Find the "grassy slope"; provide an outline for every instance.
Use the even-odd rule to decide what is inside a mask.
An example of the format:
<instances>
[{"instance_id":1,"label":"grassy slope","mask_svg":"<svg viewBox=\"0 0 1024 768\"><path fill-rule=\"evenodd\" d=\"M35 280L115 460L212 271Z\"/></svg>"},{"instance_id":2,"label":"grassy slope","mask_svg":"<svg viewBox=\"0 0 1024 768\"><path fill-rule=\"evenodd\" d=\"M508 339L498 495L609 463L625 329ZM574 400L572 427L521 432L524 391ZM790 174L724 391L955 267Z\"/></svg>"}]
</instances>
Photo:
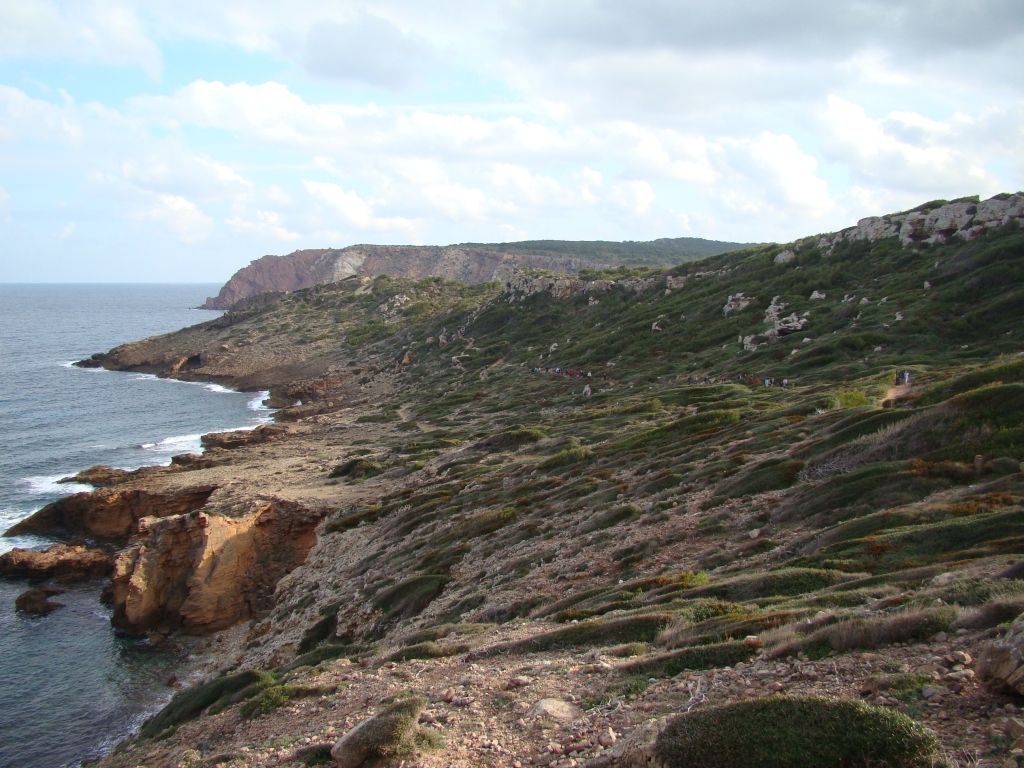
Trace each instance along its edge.
<instances>
[{"instance_id":1,"label":"grassy slope","mask_svg":"<svg viewBox=\"0 0 1024 768\"><path fill-rule=\"evenodd\" d=\"M889 611L919 599L977 606L1004 596L987 577L1024 552L1024 484L1017 469L1024 456L1024 364L1018 354L1024 327L1024 234L1014 228L969 244L902 249L897 241L846 244L825 256L809 241L791 245L799 255L788 265L774 264L780 245L725 254L670 270L677 275L717 271L666 294L663 270L617 270L617 276L653 275L659 283L640 295L616 288L590 307L585 295L557 301L545 293L510 302L497 285L466 287L435 278L412 283L381 278L360 295L358 279L300 292L275 305L200 328L211 344L243 338L253 345L303 346L325 361L391 382L396 396L368 418L391 428L377 445L349 450L396 474L432 468L412 481L383 484L375 502L341 508L327 521L326 546L362 524L374 532L359 561L342 564L332 586L310 588L316 599L282 591L269 621L300 614L312 630L332 604L338 636L359 635L364 650L417 628L506 621L529 615L583 623L511 650L653 641L668 649L706 646L758 633L814 655L839 642L802 623L825 607L837 623L865 606L914 588L917 595L888 603ZM765 331L764 310L775 295L809 320L803 331L747 353L737 337ZM872 628L870 643L911 638L947 625L955 614L923 617L917 626ZM897 369L914 371L916 391L893 408L880 407ZM593 396L583 397L583 382L530 370L536 366L590 369ZM737 383L739 373L792 379L788 390ZM726 297L741 291L756 298L746 310L723 315ZM463 325L471 340L439 346L436 338ZM410 300L388 319L378 308L398 294ZM339 607L375 605L371 624ZM690 385L694 374L730 377L728 383ZM960 576L934 585L931 578L949 569ZM736 655L716 648L709 660Z\"/></svg>"}]
</instances>

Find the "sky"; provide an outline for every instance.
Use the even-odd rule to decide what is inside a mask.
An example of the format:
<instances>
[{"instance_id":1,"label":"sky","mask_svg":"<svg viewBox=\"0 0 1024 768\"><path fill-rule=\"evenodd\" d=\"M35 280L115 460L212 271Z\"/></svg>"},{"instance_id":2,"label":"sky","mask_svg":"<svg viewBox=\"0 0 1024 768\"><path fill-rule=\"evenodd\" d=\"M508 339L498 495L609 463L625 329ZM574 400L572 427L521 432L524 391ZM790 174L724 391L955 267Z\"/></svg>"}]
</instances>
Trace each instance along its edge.
<instances>
[{"instance_id":1,"label":"sky","mask_svg":"<svg viewBox=\"0 0 1024 768\"><path fill-rule=\"evenodd\" d=\"M489 0L378 0L372 4L335 0L4 0L0 5L0 282L218 282L260 255L365 243L430 244L546 239L642 240L686 236L736 241L783 241L851 226L860 218L912 207L929 200L1024 189L1024 3L1020 0L716 0Z\"/></svg>"}]
</instances>

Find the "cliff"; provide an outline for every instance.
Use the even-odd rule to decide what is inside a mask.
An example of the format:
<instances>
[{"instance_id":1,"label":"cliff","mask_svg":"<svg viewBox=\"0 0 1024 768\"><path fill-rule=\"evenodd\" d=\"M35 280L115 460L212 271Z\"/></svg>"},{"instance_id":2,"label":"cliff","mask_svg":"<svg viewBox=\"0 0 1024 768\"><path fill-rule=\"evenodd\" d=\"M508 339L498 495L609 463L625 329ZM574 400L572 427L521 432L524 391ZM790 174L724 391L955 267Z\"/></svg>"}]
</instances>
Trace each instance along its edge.
<instances>
[{"instance_id":1,"label":"cliff","mask_svg":"<svg viewBox=\"0 0 1024 768\"><path fill-rule=\"evenodd\" d=\"M384 273L392 277L418 279L435 276L471 284L505 280L515 268L527 267L574 275L582 269L627 263L665 265L745 247L740 243L711 241L694 238L679 238L636 243L538 241L534 243L470 244L447 246L402 246L358 245L340 249L316 249L296 251L286 256L266 256L239 270L223 287L217 297L208 297L205 307L209 309L227 309L243 299L267 292L287 292L338 281L352 275L376 276Z\"/></svg>"}]
</instances>

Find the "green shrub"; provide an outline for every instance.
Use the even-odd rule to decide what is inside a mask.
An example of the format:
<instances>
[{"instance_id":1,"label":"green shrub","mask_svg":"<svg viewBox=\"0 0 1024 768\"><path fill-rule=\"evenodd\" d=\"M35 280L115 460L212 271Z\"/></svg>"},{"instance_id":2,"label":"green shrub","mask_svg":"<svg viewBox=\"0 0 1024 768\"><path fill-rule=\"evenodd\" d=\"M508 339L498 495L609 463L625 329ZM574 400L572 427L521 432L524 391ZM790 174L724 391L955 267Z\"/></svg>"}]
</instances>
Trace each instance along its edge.
<instances>
[{"instance_id":1,"label":"green shrub","mask_svg":"<svg viewBox=\"0 0 1024 768\"><path fill-rule=\"evenodd\" d=\"M362 722L345 735L343 741L344 751L353 764L375 763L380 760L388 760L413 749L418 745L418 719L427 702L423 697L413 696L392 704L374 716Z\"/></svg>"},{"instance_id":2,"label":"green shrub","mask_svg":"<svg viewBox=\"0 0 1024 768\"><path fill-rule=\"evenodd\" d=\"M354 458L342 464L335 466L328 475L329 478L335 478L346 477L354 480L370 478L379 475L385 470L379 463L363 458Z\"/></svg>"},{"instance_id":3,"label":"green shrub","mask_svg":"<svg viewBox=\"0 0 1024 768\"><path fill-rule=\"evenodd\" d=\"M730 666L747 661L759 653L759 647L738 642L726 642L709 645L698 646L650 656L624 665L617 670L620 675L640 675L646 677L673 677L686 670L703 670Z\"/></svg>"},{"instance_id":4,"label":"green shrub","mask_svg":"<svg viewBox=\"0 0 1024 768\"><path fill-rule=\"evenodd\" d=\"M513 506L500 509L485 511L469 517L462 520L452 529L436 539L436 543L441 544L454 541L463 541L491 533L517 520L517 511Z\"/></svg>"},{"instance_id":5,"label":"green shrub","mask_svg":"<svg viewBox=\"0 0 1024 768\"><path fill-rule=\"evenodd\" d=\"M658 613L633 616L616 619L587 621L525 639L497 645L475 651L470 656L481 658L504 653L536 653L550 650L586 646L604 646L637 642L652 642L672 618L670 614Z\"/></svg>"},{"instance_id":6,"label":"green shrub","mask_svg":"<svg viewBox=\"0 0 1024 768\"><path fill-rule=\"evenodd\" d=\"M592 518L581 526L580 533L584 534L612 527L624 521L638 518L642 513L642 509L634 504L629 504L616 507Z\"/></svg>"},{"instance_id":7,"label":"green shrub","mask_svg":"<svg viewBox=\"0 0 1024 768\"><path fill-rule=\"evenodd\" d=\"M374 605L385 613L386 617L390 619L410 618L419 614L436 598L452 579L446 575L419 575L406 580L379 592L373 598Z\"/></svg>"},{"instance_id":8,"label":"green shrub","mask_svg":"<svg viewBox=\"0 0 1024 768\"><path fill-rule=\"evenodd\" d=\"M781 570L743 576L697 588L685 593L687 598L714 597L735 602L742 602L764 597L794 595L817 591L851 579L850 575L839 571L804 568L787 568Z\"/></svg>"},{"instance_id":9,"label":"green shrub","mask_svg":"<svg viewBox=\"0 0 1024 768\"><path fill-rule=\"evenodd\" d=\"M223 697L229 696L253 684L261 681L261 672L250 670L233 675L223 676L180 692L158 713L144 723L140 731L141 735L146 738L153 738L168 728L177 726L199 716L203 711Z\"/></svg>"},{"instance_id":10,"label":"green shrub","mask_svg":"<svg viewBox=\"0 0 1024 768\"><path fill-rule=\"evenodd\" d=\"M463 654L469 651L470 647L464 644L441 646L431 640L399 649L386 656L382 661L389 662L395 662L419 659L426 659L441 658Z\"/></svg>"},{"instance_id":11,"label":"green shrub","mask_svg":"<svg viewBox=\"0 0 1024 768\"><path fill-rule=\"evenodd\" d=\"M254 697L241 706L239 712L242 717L248 719L262 715L288 704L292 701L299 698L320 693L320 689L293 685L275 685L262 690L258 697Z\"/></svg>"},{"instance_id":12,"label":"green shrub","mask_svg":"<svg viewBox=\"0 0 1024 768\"><path fill-rule=\"evenodd\" d=\"M312 650L333 635L337 625L337 608L334 611L329 613L317 622L305 632L298 648L299 654L304 654Z\"/></svg>"},{"instance_id":13,"label":"green shrub","mask_svg":"<svg viewBox=\"0 0 1024 768\"><path fill-rule=\"evenodd\" d=\"M766 698L706 708L672 718L656 741L656 750L667 768L734 768L738 766L757 766L761 768L867 768L884 765L890 768L934 768L945 764L937 740L933 734L904 714L854 700L807 696L775 696Z\"/></svg>"},{"instance_id":14,"label":"green shrub","mask_svg":"<svg viewBox=\"0 0 1024 768\"><path fill-rule=\"evenodd\" d=\"M539 469L544 471L580 462L589 459L590 453L588 449L584 446L574 446L565 449L555 454L540 464Z\"/></svg>"},{"instance_id":15,"label":"green shrub","mask_svg":"<svg viewBox=\"0 0 1024 768\"><path fill-rule=\"evenodd\" d=\"M534 443L546 438L546 434L537 428L526 428L521 426L491 436L477 443L476 448L506 448L515 447L529 443Z\"/></svg>"},{"instance_id":16,"label":"green shrub","mask_svg":"<svg viewBox=\"0 0 1024 768\"><path fill-rule=\"evenodd\" d=\"M314 650L299 656L292 662L281 668L281 672L287 672L302 666L315 666L325 661L342 658L350 658L358 655L366 650L365 646L335 643L331 644L321 645Z\"/></svg>"}]
</instances>

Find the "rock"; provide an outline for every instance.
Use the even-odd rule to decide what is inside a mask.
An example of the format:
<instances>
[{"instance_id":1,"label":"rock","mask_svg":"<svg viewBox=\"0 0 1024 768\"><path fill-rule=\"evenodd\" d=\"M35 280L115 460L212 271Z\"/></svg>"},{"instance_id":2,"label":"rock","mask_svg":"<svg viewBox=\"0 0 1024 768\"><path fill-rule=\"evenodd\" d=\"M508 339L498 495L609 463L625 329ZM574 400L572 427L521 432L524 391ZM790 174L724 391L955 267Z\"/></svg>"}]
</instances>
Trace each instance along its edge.
<instances>
[{"instance_id":1,"label":"rock","mask_svg":"<svg viewBox=\"0 0 1024 768\"><path fill-rule=\"evenodd\" d=\"M544 698L535 703L527 713L528 716L537 717L546 717L559 722L569 722L580 717L582 713L580 709L574 705L561 699L551 698Z\"/></svg>"},{"instance_id":2,"label":"rock","mask_svg":"<svg viewBox=\"0 0 1024 768\"><path fill-rule=\"evenodd\" d=\"M612 746L616 743L617 739L616 735L613 729L609 727L600 731L597 736L597 741L599 745L605 748L608 748Z\"/></svg>"},{"instance_id":3,"label":"rock","mask_svg":"<svg viewBox=\"0 0 1024 768\"><path fill-rule=\"evenodd\" d=\"M808 299L813 300L822 300L826 298L826 294L817 290L814 290Z\"/></svg>"},{"instance_id":4,"label":"rock","mask_svg":"<svg viewBox=\"0 0 1024 768\"><path fill-rule=\"evenodd\" d=\"M74 546L59 544L50 547L44 551L36 551L16 548L0 556L0 575L11 577L41 579L52 579L62 582L68 582L100 578L109 574L113 567L113 554L99 549L90 549L85 546Z\"/></svg>"},{"instance_id":5,"label":"rock","mask_svg":"<svg viewBox=\"0 0 1024 768\"><path fill-rule=\"evenodd\" d=\"M1016 740L1024 736L1024 721L1017 718L1008 718L1003 729L1007 736L1012 740Z\"/></svg>"},{"instance_id":6,"label":"rock","mask_svg":"<svg viewBox=\"0 0 1024 768\"><path fill-rule=\"evenodd\" d=\"M18 596L15 602L15 609L21 612L39 615L45 615L64 605L48 600L51 596L63 593L64 590L54 588L44 587L35 589L30 589Z\"/></svg>"},{"instance_id":7,"label":"rock","mask_svg":"<svg viewBox=\"0 0 1024 768\"><path fill-rule=\"evenodd\" d=\"M335 743L330 752L331 756L341 768L358 768L371 758L387 758L399 753L416 731L419 716L426 703L422 697L413 697L394 704L372 717L358 724Z\"/></svg>"},{"instance_id":8,"label":"rock","mask_svg":"<svg viewBox=\"0 0 1024 768\"><path fill-rule=\"evenodd\" d=\"M197 635L226 629L272 607L274 587L280 579L303 563L316 541L315 530L327 510L312 510L293 502L274 499L256 501L246 513L236 518L194 512L162 518L145 518L139 522L138 536L118 554L112 576L113 626L131 634L142 634L151 629L164 626Z\"/></svg>"},{"instance_id":9,"label":"rock","mask_svg":"<svg viewBox=\"0 0 1024 768\"><path fill-rule=\"evenodd\" d=\"M187 470L195 470L209 468L219 465L222 462L208 454L204 455L188 453L176 455L171 457L171 462L172 466L177 466Z\"/></svg>"},{"instance_id":10,"label":"rock","mask_svg":"<svg viewBox=\"0 0 1024 768\"><path fill-rule=\"evenodd\" d=\"M252 430L242 430L227 432L206 434L201 437L201 444L206 449L218 448L225 449L234 449L247 445L262 444L276 439L288 431L286 427L275 425L261 425Z\"/></svg>"},{"instance_id":11,"label":"rock","mask_svg":"<svg viewBox=\"0 0 1024 768\"><path fill-rule=\"evenodd\" d=\"M62 478L58 483L79 483L91 485L97 488L107 488L136 480L162 476L180 471L180 467L173 467L149 466L130 471L98 465L82 471L73 476Z\"/></svg>"},{"instance_id":12,"label":"rock","mask_svg":"<svg viewBox=\"0 0 1024 768\"><path fill-rule=\"evenodd\" d=\"M183 490L164 493L152 493L144 490L115 488L71 495L47 505L29 517L10 528L4 535L8 537L31 533L70 532L123 545L136 533L139 521L145 517L162 517L185 514L203 507L216 487L211 485L204 485Z\"/></svg>"},{"instance_id":13,"label":"rock","mask_svg":"<svg viewBox=\"0 0 1024 768\"><path fill-rule=\"evenodd\" d=\"M523 687L530 685L532 681L529 677L523 676L517 676L509 679L507 686L508 689Z\"/></svg>"},{"instance_id":14,"label":"rock","mask_svg":"<svg viewBox=\"0 0 1024 768\"><path fill-rule=\"evenodd\" d=\"M932 685L925 685L922 689L922 696L926 699L930 699L936 696L948 696L950 693L949 689L944 687Z\"/></svg>"},{"instance_id":15,"label":"rock","mask_svg":"<svg viewBox=\"0 0 1024 768\"><path fill-rule=\"evenodd\" d=\"M729 295L726 303L723 308L723 315L727 315L733 311L742 311L754 301L756 297L745 297L743 292L732 295Z\"/></svg>"},{"instance_id":16,"label":"rock","mask_svg":"<svg viewBox=\"0 0 1024 768\"><path fill-rule=\"evenodd\" d=\"M783 264L791 262L796 256L795 252L787 249L775 256L774 261L775 264Z\"/></svg>"},{"instance_id":17,"label":"rock","mask_svg":"<svg viewBox=\"0 0 1024 768\"><path fill-rule=\"evenodd\" d=\"M657 752L657 739L665 725L664 719L648 722L633 729L628 736L618 741L595 758L584 764L584 768L660 768L663 764Z\"/></svg>"}]
</instances>

